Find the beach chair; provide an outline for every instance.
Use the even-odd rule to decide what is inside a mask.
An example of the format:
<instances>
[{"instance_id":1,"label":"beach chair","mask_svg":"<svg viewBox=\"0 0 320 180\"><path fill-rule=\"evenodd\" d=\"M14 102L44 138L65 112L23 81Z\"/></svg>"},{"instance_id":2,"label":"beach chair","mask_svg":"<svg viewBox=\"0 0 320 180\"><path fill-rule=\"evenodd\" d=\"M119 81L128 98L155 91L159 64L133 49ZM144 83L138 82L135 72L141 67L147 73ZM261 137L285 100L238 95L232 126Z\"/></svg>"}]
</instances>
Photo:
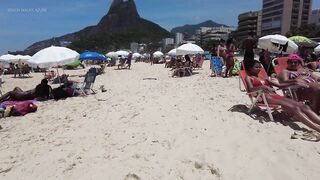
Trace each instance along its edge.
<instances>
[{"instance_id":1,"label":"beach chair","mask_svg":"<svg viewBox=\"0 0 320 180\"><path fill-rule=\"evenodd\" d=\"M94 93L96 93L92 88L96 78L97 74L97 69L95 68L90 68L86 74L85 77L84 81L81 87L81 91L85 94L91 90Z\"/></svg>"},{"instance_id":2,"label":"beach chair","mask_svg":"<svg viewBox=\"0 0 320 180\"><path fill-rule=\"evenodd\" d=\"M216 76L222 76L222 71L223 63L221 58L216 56L212 56L211 61L211 68L213 72L214 72Z\"/></svg>"},{"instance_id":3,"label":"beach chair","mask_svg":"<svg viewBox=\"0 0 320 180\"><path fill-rule=\"evenodd\" d=\"M248 112L250 115L254 107L258 107L261 111L266 110L271 121L274 121L273 114L272 116L272 111L281 108L281 107L282 106L278 105L269 104L266 99L265 93L261 90L250 92L249 91L246 81L247 74L245 70L240 70L239 73L239 77L240 77L245 88L245 90L251 101L251 104L249 108ZM258 101L261 100L262 98L262 101ZM265 73L266 75L266 72Z\"/></svg>"},{"instance_id":4,"label":"beach chair","mask_svg":"<svg viewBox=\"0 0 320 180\"><path fill-rule=\"evenodd\" d=\"M287 68L287 64L288 58L286 57L278 57L280 58L276 58L272 60L272 64L274 68L274 70L277 76L282 72L282 70L286 69Z\"/></svg>"},{"instance_id":5,"label":"beach chair","mask_svg":"<svg viewBox=\"0 0 320 180\"><path fill-rule=\"evenodd\" d=\"M204 63L204 59L202 56L201 59L199 61L195 63L194 68L197 68L202 69L203 63Z\"/></svg>"},{"instance_id":6,"label":"beach chair","mask_svg":"<svg viewBox=\"0 0 320 180\"><path fill-rule=\"evenodd\" d=\"M244 64L244 61L241 61L241 67L239 71L239 87L240 91L244 91L242 92L246 91L246 89L242 89L241 86L241 81L243 81L241 78L240 73L242 70L246 71ZM258 75L259 78L266 79L268 78L268 74L267 73L263 67L262 66Z\"/></svg>"},{"instance_id":7,"label":"beach chair","mask_svg":"<svg viewBox=\"0 0 320 180\"><path fill-rule=\"evenodd\" d=\"M272 64L277 77L279 76L281 72L285 69L287 69L287 65L288 57L280 57L272 60ZM298 101L298 98L296 93L296 89L300 87L298 86L290 86L286 88L284 88L282 89L284 96L288 97L294 100Z\"/></svg>"}]
</instances>

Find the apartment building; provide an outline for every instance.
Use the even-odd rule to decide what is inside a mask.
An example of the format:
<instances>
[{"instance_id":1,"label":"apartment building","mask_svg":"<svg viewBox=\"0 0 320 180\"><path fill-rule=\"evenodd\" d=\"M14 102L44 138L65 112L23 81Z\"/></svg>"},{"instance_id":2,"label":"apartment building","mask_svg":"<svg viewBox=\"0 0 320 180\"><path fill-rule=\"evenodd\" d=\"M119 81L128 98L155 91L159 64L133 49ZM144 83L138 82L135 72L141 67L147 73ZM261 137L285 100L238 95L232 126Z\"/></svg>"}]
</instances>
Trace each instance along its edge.
<instances>
[{"instance_id":1,"label":"apartment building","mask_svg":"<svg viewBox=\"0 0 320 180\"><path fill-rule=\"evenodd\" d=\"M316 10L312 10L312 11L309 23L312 24L320 25L320 9L314 9Z\"/></svg>"},{"instance_id":2,"label":"apartment building","mask_svg":"<svg viewBox=\"0 0 320 180\"><path fill-rule=\"evenodd\" d=\"M301 25L308 24L311 13L312 5L312 0L263 0L262 17L261 35L276 34L280 34L284 35L288 32L295 27L300 27Z\"/></svg>"},{"instance_id":3,"label":"apartment building","mask_svg":"<svg viewBox=\"0 0 320 180\"><path fill-rule=\"evenodd\" d=\"M238 28L236 32L236 34L237 40L241 40L240 41L248 37L248 34L252 32L253 33L257 36L261 36L261 25L262 15L262 11L258 11L252 12L251 11L249 12L243 13L238 16Z\"/></svg>"}]
</instances>

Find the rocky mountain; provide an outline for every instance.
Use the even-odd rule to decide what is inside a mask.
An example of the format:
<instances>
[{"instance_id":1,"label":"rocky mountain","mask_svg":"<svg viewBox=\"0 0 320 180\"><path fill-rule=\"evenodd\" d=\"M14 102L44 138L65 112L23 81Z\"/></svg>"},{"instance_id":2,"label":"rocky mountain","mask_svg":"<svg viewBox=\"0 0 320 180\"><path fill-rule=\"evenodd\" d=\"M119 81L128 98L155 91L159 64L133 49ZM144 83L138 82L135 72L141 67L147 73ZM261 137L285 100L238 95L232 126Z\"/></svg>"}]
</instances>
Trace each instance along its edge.
<instances>
[{"instance_id":1,"label":"rocky mountain","mask_svg":"<svg viewBox=\"0 0 320 180\"><path fill-rule=\"evenodd\" d=\"M228 27L227 25L217 23L211 20L209 20L198 24L192 25L186 25L178 27L173 28L171 31L172 34L178 33L178 32L190 35L193 35L197 32L195 31L201 27L219 27L223 26Z\"/></svg>"},{"instance_id":2,"label":"rocky mountain","mask_svg":"<svg viewBox=\"0 0 320 180\"><path fill-rule=\"evenodd\" d=\"M163 38L170 36L170 33L158 25L145 19L141 18L137 10L134 0L114 0L107 14L101 19L97 25L87 27L79 31L39 42L33 44L24 51L24 54L32 54L46 47L53 45L60 45L66 42L71 42L70 47L79 51L89 50L94 51L106 51L111 49L124 48L128 48L130 42L150 43L159 41Z\"/></svg>"}]
</instances>

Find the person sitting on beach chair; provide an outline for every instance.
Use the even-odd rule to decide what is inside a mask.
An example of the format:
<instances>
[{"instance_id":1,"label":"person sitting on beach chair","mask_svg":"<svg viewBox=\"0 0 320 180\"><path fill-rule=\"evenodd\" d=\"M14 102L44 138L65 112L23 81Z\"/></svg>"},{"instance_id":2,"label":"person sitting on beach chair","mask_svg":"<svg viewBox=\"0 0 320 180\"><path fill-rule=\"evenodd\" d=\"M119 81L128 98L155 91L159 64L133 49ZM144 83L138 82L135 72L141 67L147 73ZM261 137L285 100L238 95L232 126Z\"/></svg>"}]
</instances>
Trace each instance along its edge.
<instances>
[{"instance_id":1,"label":"person sitting on beach chair","mask_svg":"<svg viewBox=\"0 0 320 180\"><path fill-rule=\"evenodd\" d=\"M119 64L117 65L118 69L122 69L125 68L126 58L123 56L121 56L119 60Z\"/></svg>"},{"instance_id":2,"label":"person sitting on beach chair","mask_svg":"<svg viewBox=\"0 0 320 180\"><path fill-rule=\"evenodd\" d=\"M294 83L282 83L280 84L276 82L272 81L268 79L259 79L258 75L260 71L261 65L259 61L254 60L252 61L246 61L245 66L245 70L246 68L248 74L245 79L249 93L263 93L263 101L267 101L264 103L268 103L274 105L280 105L283 111L289 114L293 115L293 118L301 122L307 126L319 132L320 132L320 117L308 106L300 102L298 102L289 98L281 96L275 93L275 91L272 86L280 87L281 88L290 86Z\"/></svg>"},{"instance_id":3,"label":"person sitting on beach chair","mask_svg":"<svg viewBox=\"0 0 320 180\"><path fill-rule=\"evenodd\" d=\"M175 66L172 70L174 70L172 74L172 77L176 77L175 76L179 77L188 76L192 75L192 67L190 66L184 66L183 61L182 63L181 59L178 59ZM191 65L190 63L189 65Z\"/></svg>"}]
</instances>

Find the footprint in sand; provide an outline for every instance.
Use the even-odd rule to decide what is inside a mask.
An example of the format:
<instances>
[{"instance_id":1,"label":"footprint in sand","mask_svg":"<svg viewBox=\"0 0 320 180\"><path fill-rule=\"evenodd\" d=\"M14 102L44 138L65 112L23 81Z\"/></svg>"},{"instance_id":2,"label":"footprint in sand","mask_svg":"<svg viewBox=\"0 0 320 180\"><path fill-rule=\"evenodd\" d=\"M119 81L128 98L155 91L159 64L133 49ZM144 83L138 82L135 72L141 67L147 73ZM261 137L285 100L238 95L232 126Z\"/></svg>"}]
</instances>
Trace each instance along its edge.
<instances>
[{"instance_id":1,"label":"footprint in sand","mask_svg":"<svg viewBox=\"0 0 320 180\"><path fill-rule=\"evenodd\" d=\"M124 179L125 180L141 180L141 178L135 174L133 174L129 173L129 175L128 173Z\"/></svg>"}]
</instances>

